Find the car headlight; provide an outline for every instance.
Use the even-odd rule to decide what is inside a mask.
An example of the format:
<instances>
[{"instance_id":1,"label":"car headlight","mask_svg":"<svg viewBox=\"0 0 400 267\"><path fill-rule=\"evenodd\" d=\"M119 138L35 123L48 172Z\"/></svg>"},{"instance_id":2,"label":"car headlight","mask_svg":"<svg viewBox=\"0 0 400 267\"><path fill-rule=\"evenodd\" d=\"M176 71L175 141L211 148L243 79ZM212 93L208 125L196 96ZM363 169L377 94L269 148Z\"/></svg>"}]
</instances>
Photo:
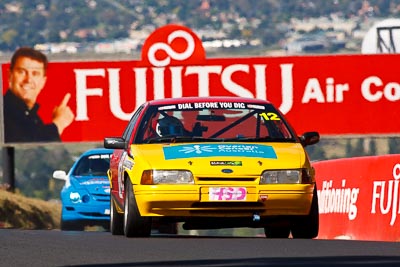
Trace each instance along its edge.
<instances>
[{"instance_id":1,"label":"car headlight","mask_svg":"<svg viewBox=\"0 0 400 267\"><path fill-rule=\"evenodd\" d=\"M79 193L77 192L71 192L69 196L71 201L71 202L76 203L81 202L81 197Z\"/></svg>"},{"instance_id":2,"label":"car headlight","mask_svg":"<svg viewBox=\"0 0 400 267\"><path fill-rule=\"evenodd\" d=\"M143 172L141 180L141 184L145 184L149 185L156 184L194 184L194 180L193 176L191 172L186 170L147 170Z\"/></svg>"},{"instance_id":3,"label":"car headlight","mask_svg":"<svg viewBox=\"0 0 400 267\"><path fill-rule=\"evenodd\" d=\"M260 183L261 184L298 184L302 182L302 171L300 170L267 170L269 171L264 171L261 176Z\"/></svg>"},{"instance_id":4,"label":"car headlight","mask_svg":"<svg viewBox=\"0 0 400 267\"><path fill-rule=\"evenodd\" d=\"M71 192L69 196L72 203L86 203L90 201L90 196L88 194L84 194L82 195L78 192Z\"/></svg>"}]
</instances>

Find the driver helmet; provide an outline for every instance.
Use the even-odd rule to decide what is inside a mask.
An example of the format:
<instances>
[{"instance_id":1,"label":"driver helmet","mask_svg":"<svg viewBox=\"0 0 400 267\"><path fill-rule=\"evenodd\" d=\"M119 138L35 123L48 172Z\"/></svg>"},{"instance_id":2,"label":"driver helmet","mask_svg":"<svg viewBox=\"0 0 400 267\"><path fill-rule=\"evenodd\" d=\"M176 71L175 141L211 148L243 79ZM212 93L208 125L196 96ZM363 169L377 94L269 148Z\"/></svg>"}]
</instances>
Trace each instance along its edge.
<instances>
[{"instance_id":1,"label":"driver helmet","mask_svg":"<svg viewBox=\"0 0 400 267\"><path fill-rule=\"evenodd\" d=\"M165 118L159 119L157 124L156 131L159 136L175 136L184 135L184 129L183 125L181 121L175 117L171 116L166 116Z\"/></svg>"}]
</instances>

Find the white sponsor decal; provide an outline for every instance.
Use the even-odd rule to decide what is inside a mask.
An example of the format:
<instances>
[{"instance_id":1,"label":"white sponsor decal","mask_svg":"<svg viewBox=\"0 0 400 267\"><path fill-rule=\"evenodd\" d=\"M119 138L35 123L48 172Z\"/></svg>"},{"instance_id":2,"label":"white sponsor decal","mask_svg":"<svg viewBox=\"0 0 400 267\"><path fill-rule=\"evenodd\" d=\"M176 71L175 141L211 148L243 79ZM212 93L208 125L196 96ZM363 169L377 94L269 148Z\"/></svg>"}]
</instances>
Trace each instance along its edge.
<instances>
[{"instance_id":1,"label":"white sponsor decal","mask_svg":"<svg viewBox=\"0 0 400 267\"><path fill-rule=\"evenodd\" d=\"M323 181L321 190L318 190L319 210L320 214L340 213L347 214L349 220L354 220L357 216L357 205L356 205L360 189L358 188L346 188L346 180L343 178L341 188L337 188L333 187L333 181Z\"/></svg>"},{"instance_id":2,"label":"white sponsor decal","mask_svg":"<svg viewBox=\"0 0 400 267\"><path fill-rule=\"evenodd\" d=\"M400 163L398 163L393 167L392 174L394 180L386 181L373 181L372 197L371 210L371 214L376 214L378 209L381 214L389 214L391 211L391 219L390 224L392 227L395 223L398 214L400 214L399 196L400 168Z\"/></svg>"},{"instance_id":3,"label":"white sponsor decal","mask_svg":"<svg viewBox=\"0 0 400 267\"><path fill-rule=\"evenodd\" d=\"M90 88L87 81L93 77L98 77L103 79L108 77L109 103L109 107L111 112L116 118L127 121L131 118L135 110L144 102L148 100L147 89L151 82L148 82L147 76L152 75L153 79L154 99L161 99L165 98L165 88L168 83L171 83L173 88L171 97L181 97L183 94L183 89L186 77L197 77L198 84L197 95L201 97L211 96L210 87L210 79L211 75L219 77L221 84L225 90L237 96L244 97L262 99L267 100L266 71L267 64L256 64L252 65L244 64L235 64L224 67L216 65L175 67L151 68L133 68L135 85L133 91L135 102L135 107L129 112L124 111L121 104L120 73L120 69L116 68L94 69L75 69L76 91L77 104L75 121L89 121L88 108L89 98L96 97L103 97L104 88ZM281 112L285 114L291 110L293 105L293 81L292 72L293 64L281 64L282 84L282 102L279 108ZM235 82L233 78L236 73L247 73L250 79L255 80L255 88L246 88ZM313 91L306 97L307 101L314 99L319 97L320 92ZM171 75L171 79L167 81L164 74L168 71ZM255 76L250 76L250 69L254 69ZM238 103L240 108L244 108L244 103ZM251 90L255 90L254 94Z\"/></svg>"},{"instance_id":4,"label":"white sponsor decal","mask_svg":"<svg viewBox=\"0 0 400 267\"><path fill-rule=\"evenodd\" d=\"M87 181L81 182L80 185L101 185L103 184L108 185L109 183L109 181L107 180L89 180Z\"/></svg>"},{"instance_id":5,"label":"white sponsor decal","mask_svg":"<svg viewBox=\"0 0 400 267\"><path fill-rule=\"evenodd\" d=\"M195 43L193 37L187 32L182 30L178 30L171 33L168 37L168 44L160 42L155 43L149 48L148 55L148 59L151 64L157 67L164 67L170 64L171 58L175 60L182 61L186 60L192 55L195 50ZM187 45L186 50L180 53L176 52L170 44L177 38L181 38L185 40ZM161 60L156 59L156 53L161 50L165 52L168 56L165 59Z\"/></svg>"}]
</instances>

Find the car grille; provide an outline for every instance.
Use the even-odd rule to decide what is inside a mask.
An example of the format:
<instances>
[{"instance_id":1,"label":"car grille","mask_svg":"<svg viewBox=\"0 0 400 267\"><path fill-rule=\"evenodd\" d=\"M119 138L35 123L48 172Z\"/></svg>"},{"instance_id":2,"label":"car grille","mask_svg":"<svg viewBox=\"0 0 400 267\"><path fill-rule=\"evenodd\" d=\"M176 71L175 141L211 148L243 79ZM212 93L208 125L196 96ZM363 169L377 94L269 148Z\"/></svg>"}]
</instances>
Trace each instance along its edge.
<instances>
[{"instance_id":1,"label":"car grille","mask_svg":"<svg viewBox=\"0 0 400 267\"><path fill-rule=\"evenodd\" d=\"M205 213L210 214L214 213L219 214L223 213L230 214L237 214L260 213L265 210L263 203L258 202L254 202L228 203L202 202L200 203L194 203L192 206L193 210L190 210L190 213L195 214L201 214Z\"/></svg>"},{"instance_id":2,"label":"car grille","mask_svg":"<svg viewBox=\"0 0 400 267\"><path fill-rule=\"evenodd\" d=\"M207 182L211 181L232 182L252 182L256 181L257 178L255 177L218 177L197 177L197 180L201 182L202 181L207 181Z\"/></svg>"},{"instance_id":3,"label":"car grille","mask_svg":"<svg viewBox=\"0 0 400 267\"><path fill-rule=\"evenodd\" d=\"M102 202L109 202L110 200L110 195L108 194L92 194L93 198L97 201Z\"/></svg>"}]
</instances>

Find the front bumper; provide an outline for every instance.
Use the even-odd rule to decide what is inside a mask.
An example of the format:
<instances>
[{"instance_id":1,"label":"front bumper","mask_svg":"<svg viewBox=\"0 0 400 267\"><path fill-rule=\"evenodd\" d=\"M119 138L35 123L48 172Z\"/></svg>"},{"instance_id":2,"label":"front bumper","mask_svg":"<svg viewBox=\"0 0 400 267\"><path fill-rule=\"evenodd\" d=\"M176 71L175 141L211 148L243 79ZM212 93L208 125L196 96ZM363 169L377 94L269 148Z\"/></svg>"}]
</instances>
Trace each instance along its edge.
<instances>
[{"instance_id":1,"label":"front bumper","mask_svg":"<svg viewBox=\"0 0 400 267\"><path fill-rule=\"evenodd\" d=\"M305 215L309 214L313 195L314 184L297 184L295 185L279 185L245 186L235 185L234 188L244 188L246 192L246 196L244 200L221 200L217 201L210 196L211 188L222 187L227 188L226 186L192 185L138 185L134 186L134 193L141 216L201 217L250 217L256 214L262 217L268 216Z\"/></svg>"},{"instance_id":2,"label":"front bumper","mask_svg":"<svg viewBox=\"0 0 400 267\"><path fill-rule=\"evenodd\" d=\"M104 203L106 204L99 205L77 204L73 205L69 204L63 204L62 209L62 214L61 219L64 221L87 220L99 221L104 220L110 220L110 207L109 203Z\"/></svg>"}]
</instances>

